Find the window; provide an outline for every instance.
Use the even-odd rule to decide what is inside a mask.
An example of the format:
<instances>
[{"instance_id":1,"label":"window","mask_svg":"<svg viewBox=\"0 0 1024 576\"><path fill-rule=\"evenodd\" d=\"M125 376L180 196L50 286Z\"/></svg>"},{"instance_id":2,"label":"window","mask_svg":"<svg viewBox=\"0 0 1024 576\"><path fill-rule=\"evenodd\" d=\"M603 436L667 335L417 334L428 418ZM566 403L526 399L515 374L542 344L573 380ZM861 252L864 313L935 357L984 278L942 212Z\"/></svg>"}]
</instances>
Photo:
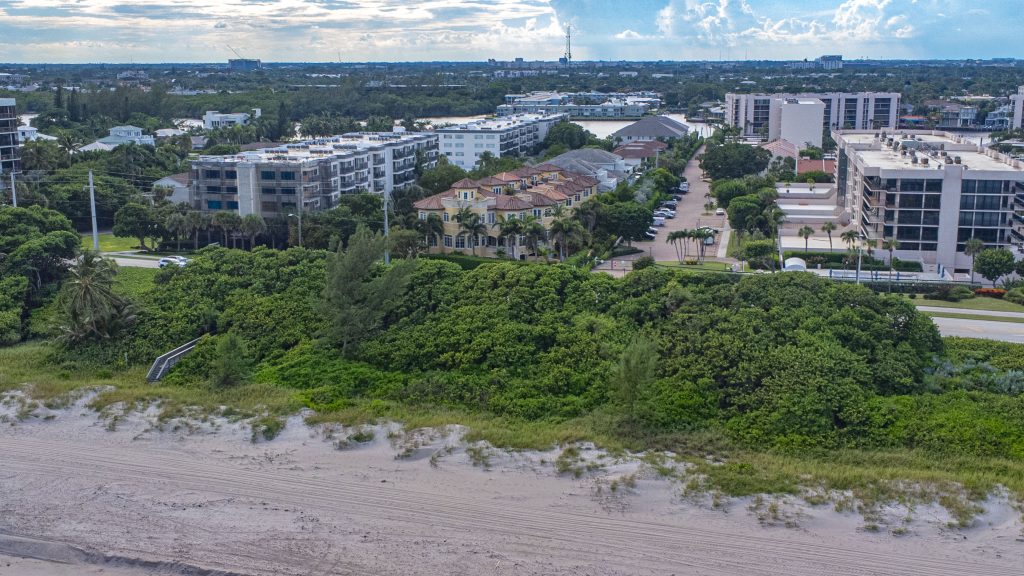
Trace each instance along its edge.
<instances>
[{"instance_id":1,"label":"window","mask_svg":"<svg viewBox=\"0 0 1024 576\"><path fill-rule=\"evenodd\" d=\"M280 179L287 181L294 181L296 178L296 173L293 171L284 171L280 173Z\"/></svg>"},{"instance_id":2,"label":"window","mask_svg":"<svg viewBox=\"0 0 1024 576\"><path fill-rule=\"evenodd\" d=\"M219 186L208 186L206 187L207 193L220 193L221 191L221 187Z\"/></svg>"},{"instance_id":3,"label":"window","mask_svg":"<svg viewBox=\"0 0 1024 576\"><path fill-rule=\"evenodd\" d=\"M204 170L204 178L211 179L221 179L221 174L219 170Z\"/></svg>"},{"instance_id":4,"label":"window","mask_svg":"<svg viewBox=\"0 0 1024 576\"><path fill-rule=\"evenodd\" d=\"M496 220L496 216L494 212L488 212L487 215L487 220L488 224L495 224Z\"/></svg>"},{"instance_id":5,"label":"window","mask_svg":"<svg viewBox=\"0 0 1024 576\"><path fill-rule=\"evenodd\" d=\"M210 210L217 210L221 209L222 204L221 201L217 200L218 201L212 200L208 200L207 203L207 208Z\"/></svg>"},{"instance_id":6,"label":"window","mask_svg":"<svg viewBox=\"0 0 1024 576\"><path fill-rule=\"evenodd\" d=\"M269 195L273 195L277 193L275 188L269 187L263 187L261 190L262 194Z\"/></svg>"},{"instance_id":7,"label":"window","mask_svg":"<svg viewBox=\"0 0 1024 576\"><path fill-rule=\"evenodd\" d=\"M237 186L228 186L226 187L225 188L225 192L229 194L237 194L238 192Z\"/></svg>"},{"instance_id":8,"label":"window","mask_svg":"<svg viewBox=\"0 0 1024 576\"><path fill-rule=\"evenodd\" d=\"M541 210L536 208L534 209L533 210L533 216L536 218L540 218L542 214Z\"/></svg>"},{"instance_id":9,"label":"window","mask_svg":"<svg viewBox=\"0 0 1024 576\"><path fill-rule=\"evenodd\" d=\"M238 207L238 202L236 201L228 201L227 204L227 208L230 209L237 209Z\"/></svg>"},{"instance_id":10,"label":"window","mask_svg":"<svg viewBox=\"0 0 1024 576\"><path fill-rule=\"evenodd\" d=\"M461 234L455 238L455 248L459 249L460 248L466 248L466 239L464 234Z\"/></svg>"},{"instance_id":11,"label":"window","mask_svg":"<svg viewBox=\"0 0 1024 576\"><path fill-rule=\"evenodd\" d=\"M224 174L224 178L226 179L233 180L237 179L237 172L234 170L227 170Z\"/></svg>"},{"instance_id":12,"label":"window","mask_svg":"<svg viewBox=\"0 0 1024 576\"><path fill-rule=\"evenodd\" d=\"M448 222L450 221L450 217L448 212L444 212L443 217L443 222Z\"/></svg>"},{"instance_id":13,"label":"window","mask_svg":"<svg viewBox=\"0 0 1024 576\"><path fill-rule=\"evenodd\" d=\"M941 195L925 195L924 200L924 207L931 209L937 209L941 207Z\"/></svg>"},{"instance_id":14,"label":"window","mask_svg":"<svg viewBox=\"0 0 1024 576\"><path fill-rule=\"evenodd\" d=\"M518 217L522 220L525 220L526 213L524 212L520 212Z\"/></svg>"},{"instance_id":15,"label":"window","mask_svg":"<svg viewBox=\"0 0 1024 576\"><path fill-rule=\"evenodd\" d=\"M427 213L424 211L420 211L418 214L419 221L420 220L427 220Z\"/></svg>"},{"instance_id":16,"label":"window","mask_svg":"<svg viewBox=\"0 0 1024 576\"><path fill-rule=\"evenodd\" d=\"M291 187L284 187L279 190L279 193L285 195L295 195L296 191L296 189Z\"/></svg>"},{"instance_id":17,"label":"window","mask_svg":"<svg viewBox=\"0 0 1024 576\"><path fill-rule=\"evenodd\" d=\"M272 201L265 201L261 202L261 212L277 212L277 206L276 202Z\"/></svg>"},{"instance_id":18,"label":"window","mask_svg":"<svg viewBox=\"0 0 1024 576\"><path fill-rule=\"evenodd\" d=\"M444 235L443 238L443 243L445 247L450 248L452 247L452 236L450 235Z\"/></svg>"},{"instance_id":19,"label":"window","mask_svg":"<svg viewBox=\"0 0 1024 576\"><path fill-rule=\"evenodd\" d=\"M577 202L581 200L581 198L580 194L575 194L574 199Z\"/></svg>"},{"instance_id":20,"label":"window","mask_svg":"<svg viewBox=\"0 0 1024 576\"><path fill-rule=\"evenodd\" d=\"M260 171L260 178L263 180L275 180L276 176L274 171Z\"/></svg>"}]
</instances>

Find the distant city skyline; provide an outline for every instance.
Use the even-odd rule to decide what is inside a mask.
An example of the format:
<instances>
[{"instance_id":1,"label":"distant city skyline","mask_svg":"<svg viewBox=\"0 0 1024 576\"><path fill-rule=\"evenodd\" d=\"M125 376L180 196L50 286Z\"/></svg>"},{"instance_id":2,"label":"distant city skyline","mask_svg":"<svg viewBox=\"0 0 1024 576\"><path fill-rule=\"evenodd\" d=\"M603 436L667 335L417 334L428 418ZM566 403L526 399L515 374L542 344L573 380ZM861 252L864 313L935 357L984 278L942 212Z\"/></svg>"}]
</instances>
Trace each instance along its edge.
<instances>
[{"instance_id":1,"label":"distant city skyline","mask_svg":"<svg viewBox=\"0 0 1024 576\"><path fill-rule=\"evenodd\" d=\"M1024 57L1018 38L1021 3L1017 0L993 0L983 3L966 0L691 0L284 0L253 3L246 0L0 0L0 61L13 63L162 62L219 62L235 57L229 45L246 57L272 61L479 61L497 59L555 60L564 53L564 26L572 27L574 60L810 60L823 54L840 54L849 59L943 59Z\"/></svg>"}]
</instances>

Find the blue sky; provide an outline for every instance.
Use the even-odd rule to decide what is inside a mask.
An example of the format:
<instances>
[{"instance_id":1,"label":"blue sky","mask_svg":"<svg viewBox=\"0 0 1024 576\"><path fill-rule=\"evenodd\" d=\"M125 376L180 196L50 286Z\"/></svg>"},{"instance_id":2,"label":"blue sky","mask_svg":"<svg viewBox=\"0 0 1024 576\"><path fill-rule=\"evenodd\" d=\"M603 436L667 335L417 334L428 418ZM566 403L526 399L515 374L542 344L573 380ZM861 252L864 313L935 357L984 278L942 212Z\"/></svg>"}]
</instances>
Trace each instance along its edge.
<instances>
[{"instance_id":1,"label":"blue sky","mask_svg":"<svg viewBox=\"0 0 1024 576\"><path fill-rule=\"evenodd\" d=\"M270 61L416 61L420 60L555 59L564 51L564 26L573 28L573 54L576 59L633 60L804 59L837 52L847 58L963 58L1024 57L1022 0L642 0L0 0L0 62L211 62L233 57L227 44L248 56Z\"/></svg>"}]
</instances>

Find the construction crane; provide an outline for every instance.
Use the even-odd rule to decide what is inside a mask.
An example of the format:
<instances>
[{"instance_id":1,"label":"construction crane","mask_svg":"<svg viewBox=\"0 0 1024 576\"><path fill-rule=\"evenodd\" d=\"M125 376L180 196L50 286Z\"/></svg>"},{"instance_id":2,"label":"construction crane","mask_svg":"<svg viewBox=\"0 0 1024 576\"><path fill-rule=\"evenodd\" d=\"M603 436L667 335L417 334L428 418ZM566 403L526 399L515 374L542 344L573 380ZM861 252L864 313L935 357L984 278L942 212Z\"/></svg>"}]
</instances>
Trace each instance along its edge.
<instances>
[{"instance_id":1,"label":"construction crane","mask_svg":"<svg viewBox=\"0 0 1024 576\"><path fill-rule=\"evenodd\" d=\"M566 43L564 56L558 60L560 63L566 65L570 65L572 57L571 52L571 24L567 24L565 37Z\"/></svg>"},{"instance_id":2,"label":"construction crane","mask_svg":"<svg viewBox=\"0 0 1024 576\"><path fill-rule=\"evenodd\" d=\"M238 51L229 45L225 45L240 59L246 59L245 57L241 55Z\"/></svg>"}]
</instances>

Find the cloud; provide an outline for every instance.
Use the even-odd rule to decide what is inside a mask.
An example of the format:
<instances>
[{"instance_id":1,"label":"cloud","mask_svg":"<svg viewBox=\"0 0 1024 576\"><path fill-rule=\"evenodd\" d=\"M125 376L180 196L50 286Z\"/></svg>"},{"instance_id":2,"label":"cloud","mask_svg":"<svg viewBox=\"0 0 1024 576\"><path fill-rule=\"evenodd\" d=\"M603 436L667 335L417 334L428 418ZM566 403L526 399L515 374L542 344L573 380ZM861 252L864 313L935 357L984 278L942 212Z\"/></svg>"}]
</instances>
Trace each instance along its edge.
<instances>
[{"instance_id":1,"label":"cloud","mask_svg":"<svg viewBox=\"0 0 1024 576\"><path fill-rule=\"evenodd\" d=\"M614 35L614 38L622 40L634 40L647 38L645 36L638 33L630 29L627 29Z\"/></svg>"}]
</instances>

